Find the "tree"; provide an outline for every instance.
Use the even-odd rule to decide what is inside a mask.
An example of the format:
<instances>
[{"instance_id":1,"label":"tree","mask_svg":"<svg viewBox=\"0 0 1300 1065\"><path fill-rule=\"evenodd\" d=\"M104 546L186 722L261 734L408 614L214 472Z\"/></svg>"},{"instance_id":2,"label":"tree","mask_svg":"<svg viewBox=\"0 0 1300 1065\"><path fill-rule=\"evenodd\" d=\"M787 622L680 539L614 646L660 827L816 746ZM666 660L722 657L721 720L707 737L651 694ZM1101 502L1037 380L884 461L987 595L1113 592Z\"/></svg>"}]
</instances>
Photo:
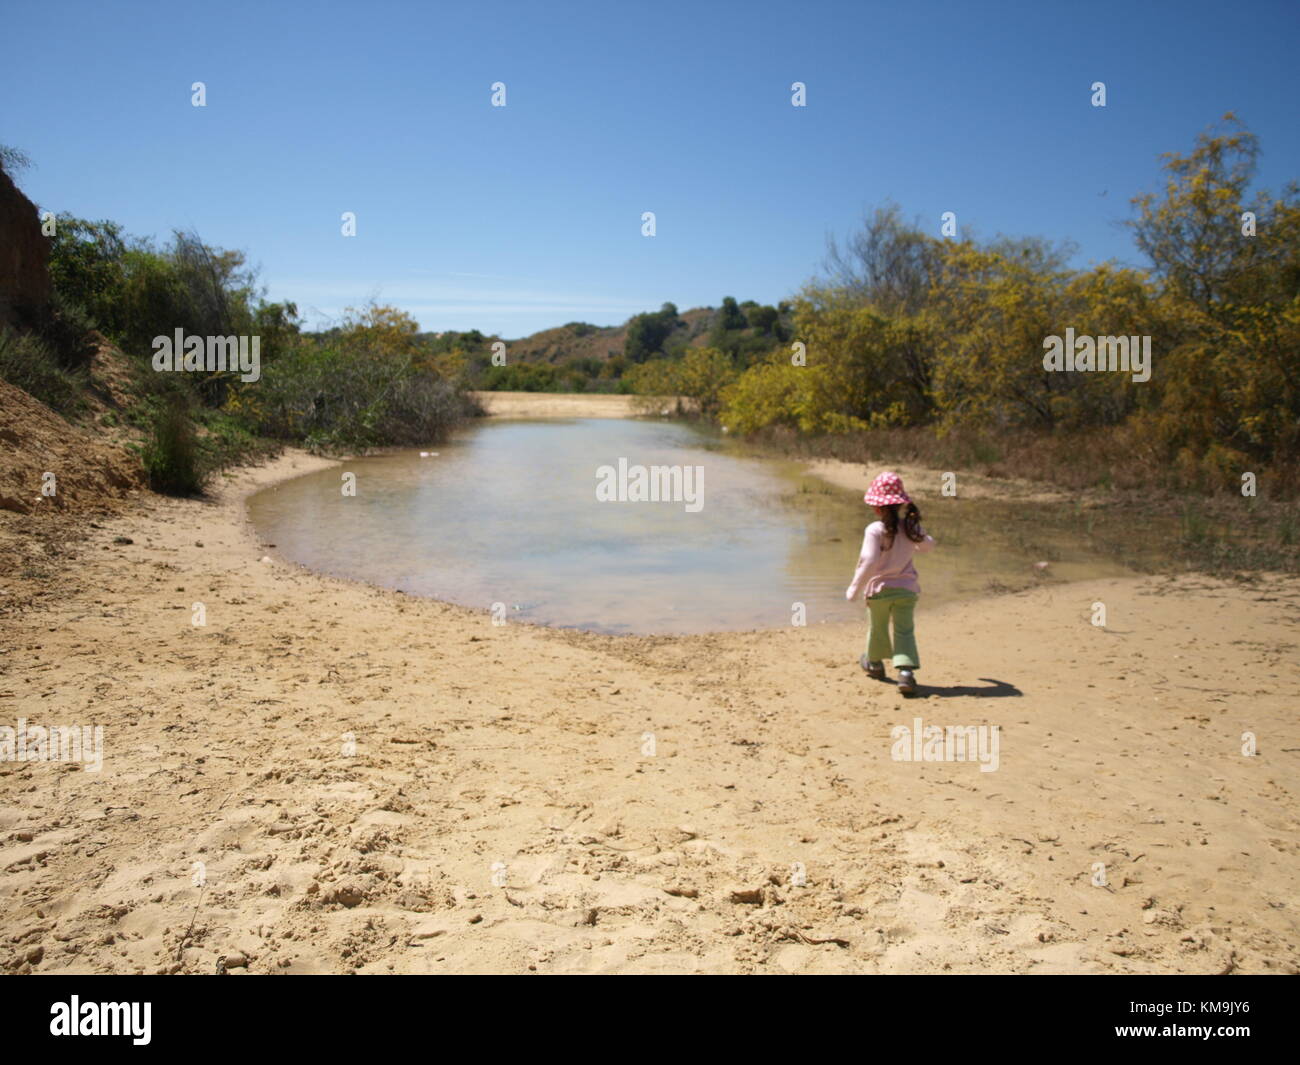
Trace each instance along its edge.
<instances>
[{"instance_id":1,"label":"tree","mask_svg":"<svg viewBox=\"0 0 1300 1065\"><path fill-rule=\"evenodd\" d=\"M126 247L121 225L105 220L94 222L61 213L55 219L55 234L51 239L49 267L52 287L65 298L85 311L102 331L115 338L123 324L123 309L119 302L126 276Z\"/></svg>"},{"instance_id":2,"label":"tree","mask_svg":"<svg viewBox=\"0 0 1300 1065\"><path fill-rule=\"evenodd\" d=\"M1208 309L1238 275L1243 266L1244 246L1240 238L1241 215L1246 208L1247 190L1257 168L1258 140L1229 112L1222 121L1223 132L1206 131L1199 135L1194 150L1187 156L1167 152L1163 157L1167 180L1162 199L1149 192L1132 199L1139 216L1129 223L1139 249L1151 259L1156 272L1178 296Z\"/></svg>"},{"instance_id":3,"label":"tree","mask_svg":"<svg viewBox=\"0 0 1300 1065\"><path fill-rule=\"evenodd\" d=\"M942 242L922 231L918 225L903 222L899 205L888 203L873 212L858 231L850 235L842 247L832 236L828 243L828 251L824 266L828 275L818 283L820 287L840 289L845 295L873 305L886 313L914 313L927 303L941 262Z\"/></svg>"},{"instance_id":4,"label":"tree","mask_svg":"<svg viewBox=\"0 0 1300 1065\"><path fill-rule=\"evenodd\" d=\"M746 311L748 325L765 336L776 336L780 315L775 307L755 304Z\"/></svg>"},{"instance_id":5,"label":"tree","mask_svg":"<svg viewBox=\"0 0 1300 1065\"><path fill-rule=\"evenodd\" d=\"M424 353L418 338L419 326L415 319L406 312L393 306L373 303L360 307L349 307L345 309L340 338L344 349L395 358L406 357L414 358Z\"/></svg>"},{"instance_id":6,"label":"tree","mask_svg":"<svg viewBox=\"0 0 1300 1065\"><path fill-rule=\"evenodd\" d=\"M699 413L708 418L715 418L722 406L722 396L725 390L735 379L736 373L732 360L725 352L706 347L690 349L675 369L675 393L692 399L697 403Z\"/></svg>"},{"instance_id":7,"label":"tree","mask_svg":"<svg viewBox=\"0 0 1300 1065\"><path fill-rule=\"evenodd\" d=\"M723 302L716 321L716 328L722 331L727 331L743 329L747 327L748 323L744 313L740 308L734 297L728 296L723 298Z\"/></svg>"},{"instance_id":8,"label":"tree","mask_svg":"<svg viewBox=\"0 0 1300 1065\"><path fill-rule=\"evenodd\" d=\"M629 324L625 342L624 355L630 362L639 363L662 353L666 342L675 330L682 324L676 306L670 302L662 305L660 312L646 313L635 316Z\"/></svg>"},{"instance_id":9,"label":"tree","mask_svg":"<svg viewBox=\"0 0 1300 1065\"><path fill-rule=\"evenodd\" d=\"M1250 191L1259 151L1257 139L1230 113L1217 128L1201 133L1190 155L1164 155L1167 178L1162 197L1149 194L1134 198L1139 215L1131 224L1139 247L1147 254L1164 286L1162 308L1170 329L1162 360L1159 409L1143 419L1161 442L1177 450L1179 464L1231 480L1249 458L1265 461L1300 452L1300 192L1293 181L1280 196ZM1243 216L1254 215L1252 227Z\"/></svg>"},{"instance_id":10,"label":"tree","mask_svg":"<svg viewBox=\"0 0 1300 1065\"><path fill-rule=\"evenodd\" d=\"M30 157L24 152L17 148L6 145L0 145L0 171L12 177L16 174L29 168L32 164Z\"/></svg>"}]
</instances>

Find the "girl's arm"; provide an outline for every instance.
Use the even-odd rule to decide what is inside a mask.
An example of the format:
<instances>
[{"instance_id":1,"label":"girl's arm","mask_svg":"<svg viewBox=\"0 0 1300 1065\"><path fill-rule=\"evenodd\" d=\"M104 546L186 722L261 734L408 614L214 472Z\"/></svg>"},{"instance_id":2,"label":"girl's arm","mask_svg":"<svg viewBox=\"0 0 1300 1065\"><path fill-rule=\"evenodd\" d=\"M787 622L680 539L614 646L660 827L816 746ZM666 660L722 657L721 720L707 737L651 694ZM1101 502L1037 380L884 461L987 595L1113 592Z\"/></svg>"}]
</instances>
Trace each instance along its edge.
<instances>
[{"instance_id":1,"label":"girl's arm","mask_svg":"<svg viewBox=\"0 0 1300 1065\"><path fill-rule=\"evenodd\" d=\"M852 581L846 592L846 599L851 601L857 597L870 571L880 556L880 546L879 531L873 522L866 530L858 564Z\"/></svg>"},{"instance_id":2,"label":"girl's arm","mask_svg":"<svg viewBox=\"0 0 1300 1065\"><path fill-rule=\"evenodd\" d=\"M915 551L920 552L925 552L931 550L935 547L935 542L932 536L925 532L922 527L923 540L915 544Z\"/></svg>"}]
</instances>

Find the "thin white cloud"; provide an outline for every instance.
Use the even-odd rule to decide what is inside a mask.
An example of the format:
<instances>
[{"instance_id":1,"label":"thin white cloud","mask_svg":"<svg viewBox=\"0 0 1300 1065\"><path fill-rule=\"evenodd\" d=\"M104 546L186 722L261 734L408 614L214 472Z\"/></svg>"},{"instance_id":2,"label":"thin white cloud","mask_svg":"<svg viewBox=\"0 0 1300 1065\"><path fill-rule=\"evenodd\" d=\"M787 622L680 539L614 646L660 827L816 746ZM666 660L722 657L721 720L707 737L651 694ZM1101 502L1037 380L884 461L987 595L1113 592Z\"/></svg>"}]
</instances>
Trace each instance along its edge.
<instances>
[{"instance_id":1,"label":"thin white cloud","mask_svg":"<svg viewBox=\"0 0 1300 1065\"><path fill-rule=\"evenodd\" d=\"M421 306L431 308L450 306L510 309L584 308L633 313L641 309L658 307L658 303L626 297L615 298L577 293L558 293L525 288L491 290L483 287L430 282L394 281L355 281L287 279L269 283L270 290L282 298L291 298L342 301L352 304L374 298L408 307Z\"/></svg>"},{"instance_id":2,"label":"thin white cloud","mask_svg":"<svg viewBox=\"0 0 1300 1065\"><path fill-rule=\"evenodd\" d=\"M354 281L298 278L276 281L268 286L271 298L296 301L310 328L323 328L340 321L349 307L360 307L372 301L398 306L417 319L425 330L474 329L515 338L576 320L615 325L638 313L660 306L661 299L640 300L569 292L556 293L533 287L471 285L431 280Z\"/></svg>"}]
</instances>

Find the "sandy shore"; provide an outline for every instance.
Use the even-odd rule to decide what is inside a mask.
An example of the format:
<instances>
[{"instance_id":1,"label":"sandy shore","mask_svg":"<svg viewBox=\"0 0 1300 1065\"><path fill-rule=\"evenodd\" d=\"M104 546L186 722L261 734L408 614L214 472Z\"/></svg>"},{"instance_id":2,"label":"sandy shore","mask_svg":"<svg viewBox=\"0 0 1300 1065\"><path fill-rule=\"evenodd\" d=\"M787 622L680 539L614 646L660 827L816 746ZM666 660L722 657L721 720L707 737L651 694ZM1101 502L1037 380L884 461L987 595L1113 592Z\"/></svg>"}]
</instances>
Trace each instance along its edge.
<instances>
[{"instance_id":1,"label":"sandy shore","mask_svg":"<svg viewBox=\"0 0 1300 1065\"><path fill-rule=\"evenodd\" d=\"M939 498L968 499L991 498L1027 503L1058 503L1074 501L1078 496L1054 490L1041 484L1024 480L992 478L964 471L943 471L908 464L890 463L887 468L902 478L909 494L920 504ZM805 463L808 470L820 478L861 497L873 478L887 467L879 464L869 466L832 459L815 459Z\"/></svg>"},{"instance_id":2,"label":"sandy shore","mask_svg":"<svg viewBox=\"0 0 1300 1065\"><path fill-rule=\"evenodd\" d=\"M624 395L510 392L472 392L489 416L503 418L620 418L633 417L640 413L634 402L640 397ZM672 399L664 399L665 407L672 403Z\"/></svg>"},{"instance_id":3,"label":"sandy shore","mask_svg":"<svg viewBox=\"0 0 1300 1065\"><path fill-rule=\"evenodd\" d=\"M296 453L229 477L210 503L149 498L92 528L36 606L1 619L0 725L102 725L103 770L49 762L0 762L0 903L6 916L0 964L18 972L430 972L1297 972L1299 881L1297 805L1300 586L1294 581L1246 587L1202 579L1141 579L1058 586L918 613L924 696L908 702L859 670L862 629L851 625L690 638L613 638L492 623L488 614L322 577L270 559L246 522L243 499L254 488L316 468L322 461ZM999 725L999 765L891 760L892 726ZM1106 603L1109 629L1089 624L1095 601ZM1241 754L1245 731L1258 736L1258 756Z\"/></svg>"}]
</instances>

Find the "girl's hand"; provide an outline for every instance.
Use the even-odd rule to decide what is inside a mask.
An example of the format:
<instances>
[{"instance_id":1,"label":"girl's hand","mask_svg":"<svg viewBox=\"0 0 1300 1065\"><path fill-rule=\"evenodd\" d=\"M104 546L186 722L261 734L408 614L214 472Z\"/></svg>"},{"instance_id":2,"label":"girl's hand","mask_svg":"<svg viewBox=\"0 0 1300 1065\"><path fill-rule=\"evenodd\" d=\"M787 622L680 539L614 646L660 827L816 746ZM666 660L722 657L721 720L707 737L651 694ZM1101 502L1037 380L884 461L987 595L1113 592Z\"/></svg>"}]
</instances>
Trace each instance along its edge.
<instances>
[{"instance_id":1,"label":"girl's hand","mask_svg":"<svg viewBox=\"0 0 1300 1065\"><path fill-rule=\"evenodd\" d=\"M846 600L851 602L855 597L854 593L851 587L846 590L845 596Z\"/></svg>"}]
</instances>

